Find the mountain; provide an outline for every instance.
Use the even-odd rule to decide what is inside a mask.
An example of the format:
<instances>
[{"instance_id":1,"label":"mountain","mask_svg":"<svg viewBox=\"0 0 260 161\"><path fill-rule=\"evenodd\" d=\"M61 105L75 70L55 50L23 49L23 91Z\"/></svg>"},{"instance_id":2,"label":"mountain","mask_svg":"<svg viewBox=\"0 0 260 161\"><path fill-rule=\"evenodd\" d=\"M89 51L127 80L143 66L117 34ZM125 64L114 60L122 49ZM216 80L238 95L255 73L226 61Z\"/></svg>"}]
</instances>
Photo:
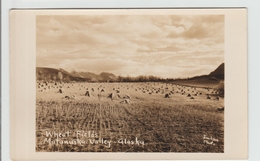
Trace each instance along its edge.
<instances>
[{"instance_id":1,"label":"mountain","mask_svg":"<svg viewBox=\"0 0 260 161\"><path fill-rule=\"evenodd\" d=\"M43 67L36 67L36 79L39 80L44 80L51 81L49 80L58 81L61 79L64 81L86 81L86 79L84 78L71 75L70 73L62 69L49 68ZM60 73L62 74L59 74Z\"/></svg>"},{"instance_id":2,"label":"mountain","mask_svg":"<svg viewBox=\"0 0 260 161\"><path fill-rule=\"evenodd\" d=\"M224 63L223 63L219 65L214 71L209 74L209 76L214 77L218 79L224 79Z\"/></svg>"},{"instance_id":3,"label":"mountain","mask_svg":"<svg viewBox=\"0 0 260 161\"><path fill-rule=\"evenodd\" d=\"M99 76L99 75L89 72L78 72L75 71L71 72L72 75L76 77L84 78L91 81L103 80L102 77Z\"/></svg>"},{"instance_id":4,"label":"mountain","mask_svg":"<svg viewBox=\"0 0 260 161\"><path fill-rule=\"evenodd\" d=\"M117 79L117 75L116 77L115 75L111 73L103 72L98 75L99 74L95 74L90 72L77 72L73 71L72 74L73 76L82 77L80 78L85 78L92 81L113 81Z\"/></svg>"},{"instance_id":5,"label":"mountain","mask_svg":"<svg viewBox=\"0 0 260 161\"><path fill-rule=\"evenodd\" d=\"M101 74L100 72L100 76L104 79L102 80L116 80L117 78L118 77L114 75L114 74L106 72L102 72Z\"/></svg>"},{"instance_id":6,"label":"mountain","mask_svg":"<svg viewBox=\"0 0 260 161\"><path fill-rule=\"evenodd\" d=\"M94 73L88 72L80 72L72 71L71 73L63 69L48 68L44 67L38 67L37 66L36 71L37 80L58 81L62 80L61 79L66 82L67 81L93 81L91 82L99 81L103 81L101 82L108 81L114 81L118 78L114 74L105 72L100 73L99 75Z\"/></svg>"},{"instance_id":7,"label":"mountain","mask_svg":"<svg viewBox=\"0 0 260 161\"><path fill-rule=\"evenodd\" d=\"M75 71L69 72L60 68L60 69L41 67L37 67L36 70L36 74L37 80L58 81L62 80L63 81L67 82L72 81L79 81L84 82L82 81L95 82L112 82L117 80L118 78L117 76L111 73L105 72L98 74L93 73L89 72L77 72ZM203 82L207 82L208 80L215 81L219 81L224 80L224 63L222 63L213 71L207 75L201 75L186 79L175 79L175 81L178 80L194 80ZM132 80L125 79L125 81L130 81ZM152 80L154 79L149 79Z\"/></svg>"},{"instance_id":8,"label":"mountain","mask_svg":"<svg viewBox=\"0 0 260 161\"><path fill-rule=\"evenodd\" d=\"M224 80L224 74L225 76L224 71L224 63L223 63L219 65L215 70L211 72L207 75L203 75L195 76L187 79L192 80L203 79L208 80L206 79L217 80ZM180 80L182 79L177 79Z\"/></svg>"}]
</instances>

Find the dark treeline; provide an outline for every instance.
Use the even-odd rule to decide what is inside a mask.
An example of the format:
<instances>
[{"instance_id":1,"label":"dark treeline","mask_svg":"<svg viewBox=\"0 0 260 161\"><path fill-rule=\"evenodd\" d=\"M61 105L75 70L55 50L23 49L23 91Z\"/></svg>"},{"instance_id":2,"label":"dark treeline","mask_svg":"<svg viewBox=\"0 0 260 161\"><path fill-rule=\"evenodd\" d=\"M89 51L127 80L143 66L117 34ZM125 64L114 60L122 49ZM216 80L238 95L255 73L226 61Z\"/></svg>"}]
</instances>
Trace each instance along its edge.
<instances>
[{"instance_id":1,"label":"dark treeline","mask_svg":"<svg viewBox=\"0 0 260 161\"><path fill-rule=\"evenodd\" d=\"M152 75L148 76L141 75L141 76L134 77L128 76L124 77L122 76L118 76L116 80L110 82L155 82L170 81L174 81L174 79L172 78L165 78L167 79L158 77Z\"/></svg>"}]
</instances>

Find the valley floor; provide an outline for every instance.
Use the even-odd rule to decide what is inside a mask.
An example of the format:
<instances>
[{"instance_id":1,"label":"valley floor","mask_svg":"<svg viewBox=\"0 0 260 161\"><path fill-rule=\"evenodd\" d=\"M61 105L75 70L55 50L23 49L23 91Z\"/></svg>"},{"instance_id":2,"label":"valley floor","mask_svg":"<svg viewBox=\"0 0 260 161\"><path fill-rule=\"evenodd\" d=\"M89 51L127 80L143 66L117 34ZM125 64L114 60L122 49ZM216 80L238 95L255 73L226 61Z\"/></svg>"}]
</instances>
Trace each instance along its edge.
<instances>
[{"instance_id":1,"label":"valley floor","mask_svg":"<svg viewBox=\"0 0 260 161\"><path fill-rule=\"evenodd\" d=\"M36 112L36 151L46 151L50 152L54 151L65 152L211 152L224 153L224 112L217 109L224 106L224 98L218 98L216 90L211 89L197 88L184 86L168 83L72 83L55 85L50 83L47 85L39 85L37 89ZM89 91L90 96L86 96L86 91ZM59 89L62 89L62 93L58 93ZM209 95L212 99L206 99ZM112 93L114 97L109 97ZM168 93L169 97L165 98Z\"/></svg>"}]
</instances>

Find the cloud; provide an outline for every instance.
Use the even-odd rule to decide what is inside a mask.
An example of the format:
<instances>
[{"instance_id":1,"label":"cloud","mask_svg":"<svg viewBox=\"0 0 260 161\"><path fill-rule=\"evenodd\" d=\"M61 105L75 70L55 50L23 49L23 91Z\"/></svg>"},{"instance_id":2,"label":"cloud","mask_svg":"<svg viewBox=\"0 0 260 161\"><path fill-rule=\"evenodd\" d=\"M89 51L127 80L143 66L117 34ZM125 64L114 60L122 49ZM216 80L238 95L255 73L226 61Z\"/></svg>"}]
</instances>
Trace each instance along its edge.
<instances>
[{"instance_id":1,"label":"cloud","mask_svg":"<svg viewBox=\"0 0 260 161\"><path fill-rule=\"evenodd\" d=\"M216 35L219 39L221 37L223 40L224 28L224 16L222 15L217 15L215 16L193 16L188 18L191 25L187 26L184 25L185 30L184 30L181 32L172 31L166 36L170 38L181 37L187 39L195 39L212 38L214 39Z\"/></svg>"},{"instance_id":2,"label":"cloud","mask_svg":"<svg viewBox=\"0 0 260 161\"><path fill-rule=\"evenodd\" d=\"M36 21L36 44L37 66L46 66L56 68L63 68L67 70L75 69L80 71L107 72L111 72L120 75L153 75L165 77L174 76L179 77L207 73L224 61L224 15L130 15L102 15L60 16L52 15L50 16L37 16Z\"/></svg>"}]
</instances>

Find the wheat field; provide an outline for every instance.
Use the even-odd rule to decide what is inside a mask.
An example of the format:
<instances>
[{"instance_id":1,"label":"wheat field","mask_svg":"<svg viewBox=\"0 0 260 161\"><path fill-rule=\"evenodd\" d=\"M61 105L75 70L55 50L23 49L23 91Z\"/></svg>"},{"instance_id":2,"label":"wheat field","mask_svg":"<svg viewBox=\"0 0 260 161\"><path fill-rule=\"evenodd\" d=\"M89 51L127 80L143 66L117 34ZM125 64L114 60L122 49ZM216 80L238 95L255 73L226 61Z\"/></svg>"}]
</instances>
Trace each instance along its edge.
<instances>
[{"instance_id":1,"label":"wheat field","mask_svg":"<svg viewBox=\"0 0 260 161\"><path fill-rule=\"evenodd\" d=\"M38 83L36 89L37 100L36 101L36 151L41 152L52 152L56 151L61 152L205 152L224 153L224 111L218 109L224 106L224 97L218 97L217 89L209 88L197 88L193 86L183 86L170 83L149 82L145 83L75 83Z\"/></svg>"}]
</instances>

